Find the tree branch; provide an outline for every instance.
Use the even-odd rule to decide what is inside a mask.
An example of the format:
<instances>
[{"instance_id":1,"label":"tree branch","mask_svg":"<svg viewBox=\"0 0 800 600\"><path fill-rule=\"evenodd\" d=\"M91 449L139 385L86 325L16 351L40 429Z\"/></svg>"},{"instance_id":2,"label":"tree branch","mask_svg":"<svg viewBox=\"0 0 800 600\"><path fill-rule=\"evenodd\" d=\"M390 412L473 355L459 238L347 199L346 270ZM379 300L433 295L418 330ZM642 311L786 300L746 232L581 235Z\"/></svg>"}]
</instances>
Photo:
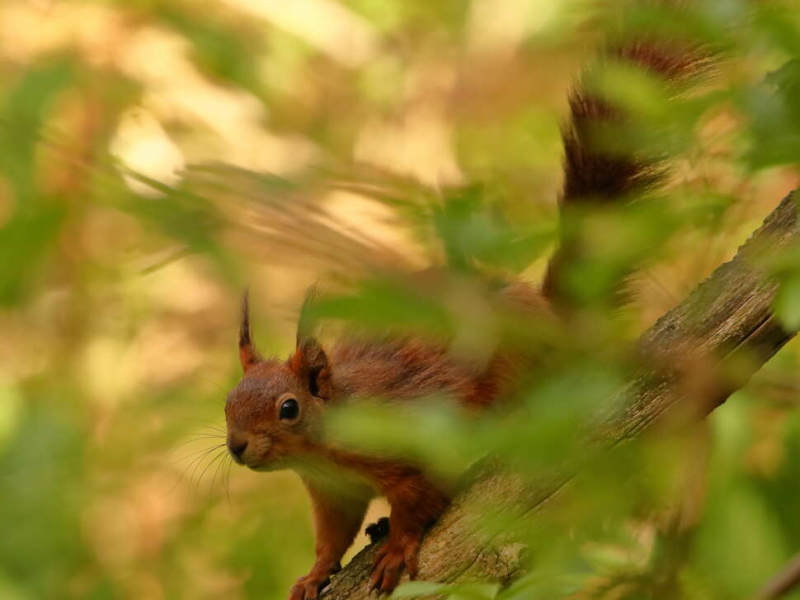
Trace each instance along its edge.
<instances>
[{"instance_id":1,"label":"tree branch","mask_svg":"<svg viewBox=\"0 0 800 600\"><path fill-rule=\"evenodd\" d=\"M800 583L800 553L792 558L783 568L778 574L773 577L755 597L756 600L774 600L779 598L794 590Z\"/></svg>"},{"instance_id":2,"label":"tree branch","mask_svg":"<svg viewBox=\"0 0 800 600\"><path fill-rule=\"evenodd\" d=\"M682 302L656 322L640 339L642 355L651 359L600 411L599 437L611 445L636 437L687 396L680 369L671 367L673 357L714 357L723 369L729 367L737 376L719 378L709 403L692 407L694 416L703 417L740 387L797 332L784 329L771 311L779 284L767 274L765 263L800 241L795 203L791 193L776 208L730 262L723 264ZM450 508L426 535L420 554L420 579L447 583L451 582L484 580L510 582L522 573L521 545L503 540L478 527L480 507L492 506L493 510L536 513L573 477L568 470L530 488L513 476L485 470L477 481L455 500ZM356 600L369 597L368 581L376 546L371 545L358 554L333 580L324 597L328 600ZM626 407L620 416L616 407Z\"/></svg>"}]
</instances>

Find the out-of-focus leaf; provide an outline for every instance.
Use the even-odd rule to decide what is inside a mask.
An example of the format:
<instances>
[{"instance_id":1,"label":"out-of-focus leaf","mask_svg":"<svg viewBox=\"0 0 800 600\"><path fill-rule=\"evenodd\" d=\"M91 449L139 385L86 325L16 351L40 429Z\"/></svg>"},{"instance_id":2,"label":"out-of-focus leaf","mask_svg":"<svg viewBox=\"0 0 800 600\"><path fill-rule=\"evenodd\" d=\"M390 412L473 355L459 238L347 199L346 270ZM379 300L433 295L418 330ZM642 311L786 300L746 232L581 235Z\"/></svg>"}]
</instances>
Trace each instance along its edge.
<instances>
[{"instance_id":1,"label":"out-of-focus leaf","mask_svg":"<svg viewBox=\"0 0 800 600\"><path fill-rule=\"evenodd\" d=\"M35 149L40 140L41 126L49 110L58 96L74 78L74 67L72 61L65 59L46 64L27 71L8 93L0 104L0 169L10 182L16 195L16 211L34 212L37 205L41 182L36 178Z\"/></svg>"},{"instance_id":2,"label":"out-of-focus leaf","mask_svg":"<svg viewBox=\"0 0 800 600\"><path fill-rule=\"evenodd\" d=\"M436 595L444 595L453 600L494 600L500 588L499 584L472 584L452 585L418 581L404 582L394 592L391 598L415 598Z\"/></svg>"},{"instance_id":3,"label":"out-of-focus leaf","mask_svg":"<svg viewBox=\"0 0 800 600\"><path fill-rule=\"evenodd\" d=\"M704 577L707 585L712 586L718 595L725 596L742 594L749 596L762 586L765 581L780 568L788 556L777 518L766 504L765 499L755 482L742 473L741 468L752 435L751 410L746 394L739 393L727 402L726 410L713 414L712 421L717 442L710 466L710 488L703 521L699 526L692 556L693 570Z\"/></svg>"},{"instance_id":4,"label":"out-of-focus leaf","mask_svg":"<svg viewBox=\"0 0 800 600\"><path fill-rule=\"evenodd\" d=\"M601 94L612 104L631 114L653 118L662 118L669 111L670 103L670 98L659 81L641 70L622 64L609 63L597 68L587 80L587 85Z\"/></svg>"},{"instance_id":5,"label":"out-of-focus leaf","mask_svg":"<svg viewBox=\"0 0 800 600\"><path fill-rule=\"evenodd\" d=\"M421 596L446 593L448 587L444 584L420 581L410 581L402 584L392 593L392 598L416 598Z\"/></svg>"},{"instance_id":6,"label":"out-of-focus leaf","mask_svg":"<svg viewBox=\"0 0 800 600\"><path fill-rule=\"evenodd\" d=\"M389 456L399 456L426 463L430 468L443 476L457 478L476 460L486 452L487 436L483 436L467 418L447 403L435 398L423 399L411 406L388 406L379 402L371 404L361 403L356 407L343 407L330 413L326 420L330 434L338 443L367 452Z\"/></svg>"},{"instance_id":7,"label":"out-of-focus leaf","mask_svg":"<svg viewBox=\"0 0 800 600\"><path fill-rule=\"evenodd\" d=\"M787 5L782 6L776 3L757 4L754 23L761 34L765 37L768 44L780 47L787 53L791 55L800 56L800 27L798 26L797 13L793 8Z\"/></svg>"},{"instance_id":8,"label":"out-of-focus leaf","mask_svg":"<svg viewBox=\"0 0 800 600\"><path fill-rule=\"evenodd\" d=\"M195 12L191 14L184 12L168 4L160 6L164 20L181 32L192 45L194 52L193 57L202 70L226 81L253 91L258 91L259 83L256 60L259 55L257 42L259 37L252 35L243 35L241 24L235 29L232 24L227 24L211 19L209 14L202 15Z\"/></svg>"},{"instance_id":9,"label":"out-of-focus leaf","mask_svg":"<svg viewBox=\"0 0 800 600\"><path fill-rule=\"evenodd\" d=\"M25 295L26 288L39 276L39 268L59 233L65 210L55 199L47 197L42 188L41 174L37 172L36 149L40 142L41 128L49 110L58 96L73 79L74 71L71 61L63 59L26 72L0 103L0 171L13 192L8 220L0 229L0 254L3 258L3 268L0 274L0 304L7 305L19 302Z\"/></svg>"},{"instance_id":10,"label":"out-of-focus leaf","mask_svg":"<svg viewBox=\"0 0 800 600\"><path fill-rule=\"evenodd\" d=\"M520 271L544 252L552 243L556 233L549 227L523 229L510 225L501 214L485 202L483 186L476 185L446 196L441 206L434 210L434 223L445 249L449 266L459 270L472 270L479 266L504 267L512 271Z\"/></svg>"},{"instance_id":11,"label":"out-of-focus leaf","mask_svg":"<svg viewBox=\"0 0 800 600\"><path fill-rule=\"evenodd\" d=\"M42 205L36 210L20 210L0 231L0 253L3 257L4 266L0 273L0 304L7 305L15 304L25 297L26 286L38 276L40 263L48 257L59 232L65 213L61 206L55 204L51 205Z\"/></svg>"},{"instance_id":12,"label":"out-of-focus leaf","mask_svg":"<svg viewBox=\"0 0 800 600\"><path fill-rule=\"evenodd\" d=\"M372 279L361 282L356 293L342 295L330 295L318 298L309 309L313 318L341 319L377 331L383 331L390 327L409 327L418 331L426 331L429 335L442 336L449 333L451 329L450 318L437 299L418 291L402 282L389 279Z\"/></svg>"},{"instance_id":13,"label":"out-of-focus leaf","mask_svg":"<svg viewBox=\"0 0 800 600\"><path fill-rule=\"evenodd\" d=\"M170 237L186 245L186 253L197 253L209 256L216 263L220 273L231 282L238 284L240 280L238 270L229 253L222 246L218 238L226 221L225 216L206 198L189 190L167 185L133 172L132 176L162 193L162 197L151 199L130 195L124 198L120 208L142 220L153 225Z\"/></svg>"},{"instance_id":14,"label":"out-of-focus leaf","mask_svg":"<svg viewBox=\"0 0 800 600\"><path fill-rule=\"evenodd\" d=\"M498 600L548 600L554 598L568 597L574 594L579 590L586 575L574 573L567 575L560 574L556 575L551 575L534 570L533 572L522 577L498 595Z\"/></svg>"},{"instance_id":15,"label":"out-of-focus leaf","mask_svg":"<svg viewBox=\"0 0 800 600\"><path fill-rule=\"evenodd\" d=\"M779 69L766 77L762 86L746 89L739 96L739 104L751 120L750 128L753 136L753 142L746 157L752 169L760 169L783 164L797 164L800 160L800 78L800 59L794 59L787 62Z\"/></svg>"},{"instance_id":16,"label":"out-of-focus leaf","mask_svg":"<svg viewBox=\"0 0 800 600\"><path fill-rule=\"evenodd\" d=\"M0 449L2 449L8 439L10 439L18 426L22 409L22 398L18 389L9 383L0 380Z\"/></svg>"},{"instance_id":17,"label":"out-of-focus leaf","mask_svg":"<svg viewBox=\"0 0 800 600\"><path fill-rule=\"evenodd\" d=\"M793 330L800 327L800 274L794 274L783 281L775 301L774 308L776 313L788 330Z\"/></svg>"},{"instance_id":18,"label":"out-of-focus leaf","mask_svg":"<svg viewBox=\"0 0 800 600\"><path fill-rule=\"evenodd\" d=\"M580 261L575 261L564 275L565 283L571 294L588 304L607 299L618 289L623 278L644 261L655 258L670 238L682 226L682 220L663 199L652 198L624 206L594 211L573 221L567 216L563 225L567 235L579 237L582 249Z\"/></svg>"}]
</instances>

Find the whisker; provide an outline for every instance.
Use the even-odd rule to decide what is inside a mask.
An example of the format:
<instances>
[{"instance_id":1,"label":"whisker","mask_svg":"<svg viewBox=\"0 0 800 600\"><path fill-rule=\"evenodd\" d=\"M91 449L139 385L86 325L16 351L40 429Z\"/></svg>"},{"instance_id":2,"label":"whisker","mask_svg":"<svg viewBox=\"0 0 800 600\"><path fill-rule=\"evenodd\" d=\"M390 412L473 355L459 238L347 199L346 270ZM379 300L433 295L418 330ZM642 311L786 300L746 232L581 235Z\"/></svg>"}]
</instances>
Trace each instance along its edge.
<instances>
[{"instance_id":1,"label":"whisker","mask_svg":"<svg viewBox=\"0 0 800 600\"><path fill-rule=\"evenodd\" d=\"M193 454L195 455L199 454L199 456L195 456L193 459L182 472L180 476L174 485L167 493L171 493L184 479L189 472L193 465L197 465L210 453L217 449L222 447L225 444L220 444L200 451ZM190 487L191 485L191 476L190 478Z\"/></svg>"},{"instance_id":2,"label":"whisker","mask_svg":"<svg viewBox=\"0 0 800 600\"><path fill-rule=\"evenodd\" d=\"M186 439L195 439L216 438L218 439L227 437L221 432L203 432L205 433L190 434Z\"/></svg>"},{"instance_id":3,"label":"whisker","mask_svg":"<svg viewBox=\"0 0 800 600\"><path fill-rule=\"evenodd\" d=\"M208 470L225 454L223 452L219 452L211 458L202 471L197 481L199 486L204 478Z\"/></svg>"},{"instance_id":4,"label":"whisker","mask_svg":"<svg viewBox=\"0 0 800 600\"><path fill-rule=\"evenodd\" d=\"M225 434L226 430L222 426L218 426L204 425L197 433L203 434L204 433L209 434L207 433L212 433Z\"/></svg>"},{"instance_id":5,"label":"whisker","mask_svg":"<svg viewBox=\"0 0 800 600\"><path fill-rule=\"evenodd\" d=\"M214 459L214 452L219 450L225 444L221 444L211 448L207 453L202 455L200 460L196 461L190 477L190 487L198 487L205 471ZM203 469L199 477L195 479L195 475ZM210 456L209 462L205 463L205 467L203 467L204 462Z\"/></svg>"},{"instance_id":6,"label":"whisker","mask_svg":"<svg viewBox=\"0 0 800 600\"><path fill-rule=\"evenodd\" d=\"M228 504L229 513L232 515L232 505L230 493L230 477L232 466L234 462L232 458L228 455L227 468L225 478L225 488Z\"/></svg>"},{"instance_id":7,"label":"whisker","mask_svg":"<svg viewBox=\"0 0 800 600\"><path fill-rule=\"evenodd\" d=\"M219 453L218 453L211 464L217 463L217 467L214 469L212 478L211 483L212 489L214 484L216 477L220 467L224 464L224 460L219 459L224 459L227 454L227 450L225 450Z\"/></svg>"},{"instance_id":8,"label":"whisker","mask_svg":"<svg viewBox=\"0 0 800 600\"><path fill-rule=\"evenodd\" d=\"M196 477L198 472L202 468L205 463L206 459L211 455L212 451L203 454L198 460L193 461L191 470L189 473L189 479L188 483L190 490L195 491L199 481Z\"/></svg>"},{"instance_id":9,"label":"whisker","mask_svg":"<svg viewBox=\"0 0 800 600\"><path fill-rule=\"evenodd\" d=\"M190 453L183 457L179 458L171 463L174 466L183 461L196 456L201 453L209 451L220 447L226 444L224 442L213 446L210 448L202 448L196 451ZM174 449L173 453L179 449L181 447Z\"/></svg>"},{"instance_id":10,"label":"whisker","mask_svg":"<svg viewBox=\"0 0 800 600\"><path fill-rule=\"evenodd\" d=\"M213 475L209 489L209 493L213 493L215 483L217 478L220 474L222 469L226 463L224 459L224 454L222 454L223 460L219 461L213 473Z\"/></svg>"},{"instance_id":11,"label":"whisker","mask_svg":"<svg viewBox=\"0 0 800 600\"><path fill-rule=\"evenodd\" d=\"M214 440L218 440L225 439L226 436L220 435L199 435L188 438L176 446L170 451L170 456L188 444L200 441L209 439Z\"/></svg>"},{"instance_id":12,"label":"whisker","mask_svg":"<svg viewBox=\"0 0 800 600\"><path fill-rule=\"evenodd\" d=\"M185 436L201 436L206 435L227 436L227 429L225 426L215 423L206 422L201 424L198 430L188 432Z\"/></svg>"},{"instance_id":13,"label":"whisker","mask_svg":"<svg viewBox=\"0 0 800 600\"><path fill-rule=\"evenodd\" d=\"M219 427L220 425L219 421L212 421L203 419L191 418L186 421L192 423L198 424L198 425L214 427Z\"/></svg>"},{"instance_id":14,"label":"whisker","mask_svg":"<svg viewBox=\"0 0 800 600\"><path fill-rule=\"evenodd\" d=\"M215 380L203 375L197 376L197 380L204 383L212 385L215 388L220 392L221 392L223 397L227 396L227 395L230 390L231 385L230 381L223 381Z\"/></svg>"},{"instance_id":15,"label":"whisker","mask_svg":"<svg viewBox=\"0 0 800 600\"><path fill-rule=\"evenodd\" d=\"M224 439L227 437L221 433L217 434L212 434L199 434L189 437L188 441L198 440L205 439Z\"/></svg>"},{"instance_id":16,"label":"whisker","mask_svg":"<svg viewBox=\"0 0 800 600\"><path fill-rule=\"evenodd\" d=\"M178 486L184 478L189 468L190 468L194 461L187 466L187 469L182 470L180 474L171 488L167 491L165 495L170 495ZM171 463L171 466L177 466L178 463L185 459L189 458L194 455L189 455ZM198 452L206 452L207 450L205 449Z\"/></svg>"},{"instance_id":17,"label":"whisker","mask_svg":"<svg viewBox=\"0 0 800 600\"><path fill-rule=\"evenodd\" d=\"M225 444L219 444L208 448L206 448L197 452L189 456L194 456L194 459L187 465L186 470L187 471L194 465L196 461L200 460L215 450L223 446Z\"/></svg>"}]
</instances>

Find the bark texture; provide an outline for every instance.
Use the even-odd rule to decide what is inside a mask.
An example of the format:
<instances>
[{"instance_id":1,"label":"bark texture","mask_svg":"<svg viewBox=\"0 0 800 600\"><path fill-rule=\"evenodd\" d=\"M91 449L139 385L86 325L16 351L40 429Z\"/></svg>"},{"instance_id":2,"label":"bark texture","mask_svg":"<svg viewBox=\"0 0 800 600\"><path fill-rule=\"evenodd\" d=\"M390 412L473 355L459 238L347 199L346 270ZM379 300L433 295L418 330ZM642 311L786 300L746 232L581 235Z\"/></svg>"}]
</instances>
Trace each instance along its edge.
<instances>
[{"instance_id":1,"label":"bark texture","mask_svg":"<svg viewBox=\"0 0 800 600\"><path fill-rule=\"evenodd\" d=\"M768 275L767 262L800 242L794 194L789 194L730 261L722 265L684 300L655 323L642 337L639 345L645 364L604 407L600 407L596 429L591 434L595 444L612 445L637 436L683 401L692 400L689 412L693 417L703 417L740 387L797 332L784 329L771 310L778 290L778 283ZM507 540L500 534L479 529L477 515L486 510L532 515L543 511L549 501L572 477L574 470L567 466L547 480L526 488L516 477L484 467L474 483L462 493L426 536L421 550L419 579L446 583L482 580L508 583L523 572L522 545ZM376 545L371 545L358 554L332 581L324 596L328 600L355 600L372 597L368 585ZM701 404L686 388L680 365L706 359L711 370L721 370L703 395Z\"/></svg>"}]
</instances>

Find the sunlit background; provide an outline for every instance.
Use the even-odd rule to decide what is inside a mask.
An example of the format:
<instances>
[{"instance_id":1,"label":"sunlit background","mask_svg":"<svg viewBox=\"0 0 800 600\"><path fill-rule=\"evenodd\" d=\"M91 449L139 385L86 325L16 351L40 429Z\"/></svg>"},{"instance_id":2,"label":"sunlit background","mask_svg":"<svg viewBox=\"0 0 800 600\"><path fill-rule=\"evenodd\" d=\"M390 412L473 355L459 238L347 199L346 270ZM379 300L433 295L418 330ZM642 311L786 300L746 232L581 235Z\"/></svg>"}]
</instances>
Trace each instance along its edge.
<instances>
[{"instance_id":1,"label":"sunlit background","mask_svg":"<svg viewBox=\"0 0 800 600\"><path fill-rule=\"evenodd\" d=\"M239 294L249 285L256 337L262 352L286 355L293 349L295 320L307 287L316 281L344 290L376 271L420 269L452 260L454 245L474 246L485 268L538 282L555 238L561 163L560 131L570 84L595 48L607 19L626 4L568 0L285 0L4 0L0 6L0 533L0 597L11 600L50 598L281 598L314 559L308 499L295 475L254 473L234 467L216 452L225 396L240 374L235 345ZM798 180L800 120L796 118L797 87L775 101L767 74L800 55L800 10L790 1L755 19L744 0L703 3L710 34L722 37L731 59L707 82L708 109L691 124L691 141L681 146L672 183L672 219L644 226L665 234L657 248L632 241L649 259L636 278L630 306L609 339L632 340L728 257ZM793 343L709 420L696 463L704 474L695 543L685 562L686 598L745 598L800 549L800 431L797 344ZM587 598L646 597L615 581L648 572L670 501L644 511L638 495L615 520L614 535L584 541L559 569L584 576L571 590ZM794 323L800 315L800 263L786 267L787 286L779 310ZM445 305L454 327L475 315L451 298ZM599 245L627 232L597 231ZM652 500L666 484L658 483L641 494ZM648 99L633 83L627 100ZM391 306L374 301L378 317ZM387 512L379 502L369 516Z\"/></svg>"}]
</instances>

